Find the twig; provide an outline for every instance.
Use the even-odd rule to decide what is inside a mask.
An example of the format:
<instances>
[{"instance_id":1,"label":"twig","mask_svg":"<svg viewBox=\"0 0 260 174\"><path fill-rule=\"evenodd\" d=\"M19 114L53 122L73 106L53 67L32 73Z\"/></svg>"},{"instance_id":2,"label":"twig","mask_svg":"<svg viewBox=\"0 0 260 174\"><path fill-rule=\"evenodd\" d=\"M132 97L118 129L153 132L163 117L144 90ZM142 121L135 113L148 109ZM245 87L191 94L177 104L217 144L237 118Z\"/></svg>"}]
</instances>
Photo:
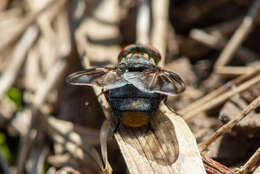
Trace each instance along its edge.
<instances>
[{"instance_id":1,"label":"twig","mask_svg":"<svg viewBox=\"0 0 260 174\"><path fill-rule=\"evenodd\" d=\"M249 79L256 75L259 71L256 71L250 74L240 76L233 80L223 85L200 99L199 99L192 103L188 106L183 109L179 110L178 113L181 113L179 114L184 115L199 107L200 107L205 104L209 101L223 93L234 86L236 86L244 81Z\"/></svg>"},{"instance_id":2,"label":"twig","mask_svg":"<svg viewBox=\"0 0 260 174\"><path fill-rule=\"evenodd\" d=\"M160 1L156 0L152 0L152 16L153 20L152 31L151 42L153 46L157 48L160 52L162 57L161 61L159 62L159 66L163 66L165 62L165 56L167 40L167 32L168 22L169 4L169 0L162 0Z\"/></svg>"},{"instance_id":3,"label":"twig","mask_svg":"<svg viewBox=\"0 0 260 174\"><path fill-rule=\"evenodd\" d=\"M3 156L1 152L0 153L0 165L4 173L5 174L11 174L10 169L8 163L4 157Z\"/></svg>"},{"instance_id":4,"label":"twig","mask_svg":"<svg viewBox=\"0 0 260 174\"><path fill-rule=\"evenodd\" d=\"M257 150L250 158L246 163L246 164L239 169L238 174L247 174L250 169L260 160L260 146Z\"/></svg>"},{"instance_id":5,"label":"twig","mask_svg":"<svg viewBox=\"0 0 260 174\"><path fill-rule=\"evenodd\" d=\"M260 82L260 75L255 76L257 77L252 78L252 79L247 81L235 88L220 95L212 100L211 100L197 108L195 108L189 112L184 115L184 119L189 120L187 119L191 119L194 116L200 113L201 112L208 110L211 108L216 106L222 103L226 100L234 95L243 91L254 85L259 82Z\"/></svg>"},{"instance_id":6,"label":"twig","mask_svg":"<svg viewBox=\"0 0 260 174\"><path fill-rule=\"evenodd\" d=\"M227 132L231 129L243 119L251 112L257 108L260 104L260 96L259 96L253 101L244 109L243 110L236 119L230 121L217 130L215 134L214 134L206 140L203 142L199 144L200 150L203 151L213 142L222 135Z\"/></svg>"},{"instance_id":7,"label":"twig","mask_svg":"<svg viewBox=\"0 0 260 174\"><path fill-rule=\"evenodd\" d=\"M205 168L207 172L207 174L234 174L234 172L230 170L230 169L214 160L211 159L206 156L202 153L201 154Z\"/></svg>"},{"instance_id":8,"label":"twig","mask_svg":"<svg viewBox=\"0 0 260 174\"><path fill-rule=\"evenodd\" d=\"M58 1L54 0L51 0L53 1L48 2L45 6L36 12L33 12L26 17L25 18L23 21L22 25L21 23L20 25L16 32L5 41L4 42L1 46L0 44L0 54L3 51L19 37L30 25L34 23L40 14L41 14L47 9L55 3Z\"/></svg>"},{"instance_id":9,"label":"twig","mask_svg":"<svg viewBox=\"0 0 260 174\"><path fill-rule=\"evenodd\" d=\"M190 37L195 40L209 47L214 49L221 50L226 47L227 41L224 37L223 34L218 34L219 35L214 34L210 34L200 29L192 29L190 33ZM242 59L250 59L260 57L246 47L240 46L239 49L237 49L235 53L236 55L237 56ZM219 33L219 31L217 32Z\"/></svg>"},{"instance_id":10,"label":"twig","mask_svg":"<svg viewBox=\"0 0 260 174\"><path fill-rule=\"evenodd\" d=\"M244 19L243 19L242 23L234 34L225 48L220 55L216 63L215 64L215 68L217 67L226 65L230 60L238 48L245 39L250 32L253 26L255 18L257 14L260 7L260 0L255 0L253 4L251 6L248 13Z\"/></svg>"},{"instance_id":11,"label":"twig","mask_svg":"<svg viewBox=\"0 0 260 174\"><path fill-rule=\"evenodd\" d=\"M12 56L12 59L8 67L3 74L0 79L0 99L3 97L4 93L14 82L18 73L19 73L21 67L23 62L26 57L26 54L29 49L30 49L37 37L39 32L38 28L35 26L31 26L24 34L23 36L17 45Z\"/></svg>"},{"instance_id":12,"label":"twig","mask_svg":"<svg viewBox=\"0 0 260 174\"><path fill-rule=\"evenodd\" d=\"M260 67L258 66L247 66L243 67L237 66L220 66L222 67L217 67L215 70L216 73L218 74L230 76L234 76L246 74L249 74L258 70L260 70Z\"/></svg>"},{"instance_id":13,"label":"twig","mask_svg":"<svg viewBox=\"0 0 260 174\"><path fill-rule=\"evenodd\" d=\"M136 41L137 43L148 44L149 42L149 35L150 17L150 10L148 0L143 0L139 8L137 17L136 32Z\"/></svg>"}]
</instances>

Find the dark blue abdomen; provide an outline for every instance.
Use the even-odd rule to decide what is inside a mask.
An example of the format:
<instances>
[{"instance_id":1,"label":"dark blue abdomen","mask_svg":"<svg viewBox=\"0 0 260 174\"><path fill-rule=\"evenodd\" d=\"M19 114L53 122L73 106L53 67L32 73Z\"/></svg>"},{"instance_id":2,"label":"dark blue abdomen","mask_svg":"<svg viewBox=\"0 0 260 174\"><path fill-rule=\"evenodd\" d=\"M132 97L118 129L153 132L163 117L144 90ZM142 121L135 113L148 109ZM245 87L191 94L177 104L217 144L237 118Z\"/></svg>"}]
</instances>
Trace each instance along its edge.
<instances>
[{"instance_id":1,"label":"dark blue abdomen","mask_svg":"<svg viewBox=\"0 0 260 174\"><path fill-rule=\"evenodd\" d=\"M125 85L125 86L107 91L106 96L111 106L114 111L125 112L152 112L157 110L161 100L165 98L165 96L160 94L154 93L146 93L141 91L132 85Z\"/></svg>"}]
</instances>

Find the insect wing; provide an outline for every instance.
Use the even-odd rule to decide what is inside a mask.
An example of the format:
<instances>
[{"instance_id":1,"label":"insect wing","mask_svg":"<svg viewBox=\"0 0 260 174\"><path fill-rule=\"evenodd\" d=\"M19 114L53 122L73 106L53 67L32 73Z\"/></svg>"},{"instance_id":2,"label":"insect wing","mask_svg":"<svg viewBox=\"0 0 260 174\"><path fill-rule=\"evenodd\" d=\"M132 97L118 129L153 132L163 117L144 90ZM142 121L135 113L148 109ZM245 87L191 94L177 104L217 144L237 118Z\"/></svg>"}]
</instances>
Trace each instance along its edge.
<instances>
[{"instance_id":1,"label":"insect wing","mask_svg":"<svg viewBox=\"0 0 260 174\"><path fill-rule=\"evenodd\" d=\"M74 85L80 85L93 86L97 86L101 87L105 89L109 89L118 88L123 86L127 84L127 82L123 79L121 75L121 71L115 69L103 68L89 68L91 69L86 69L86 70L73 73L67 77L66 81L71 84Z\"/></svg>"},{"instance_id":2,"label":"insect wing","mask_svg":"<svg viewBox=\"0 0 260 174\"><path fill-rule=\"evenodd\" d=\"M159 93L171 96L174 96L183 92L185 89L184 81L182 80L180 76L175 73L166 71L162 71L158 76L157 81L154 86L153 91Z\"/></svg>"},{"instance_id":3,"label":"insect wing","mask_svg":"<svg viewBox=\"0 0 260 174\"><path fill-rule=\"evenodd\" d=\"M123 74L124 79L142 91L147 92L158 93L171 96L175 96L185 90L185 86L183 81L180 77L180 76L175 73L166 71L162 71L158 72L154 71L149 71L151 72L128 72Z\"/></svg>"},{"instance_id":4,"label":"insect wing","mask_svg":"<svg viewBox=\"0 0 260 174\"><path fill-rule=\"evenodd\" d=\"M144 72L126 72L123 74L123 78L131 84L133 85L140 90L144 92L153 92L149 89L150 87L150 82L151 82L153 77L152 77L150 73Z\"/></svg>"}]
</instances>

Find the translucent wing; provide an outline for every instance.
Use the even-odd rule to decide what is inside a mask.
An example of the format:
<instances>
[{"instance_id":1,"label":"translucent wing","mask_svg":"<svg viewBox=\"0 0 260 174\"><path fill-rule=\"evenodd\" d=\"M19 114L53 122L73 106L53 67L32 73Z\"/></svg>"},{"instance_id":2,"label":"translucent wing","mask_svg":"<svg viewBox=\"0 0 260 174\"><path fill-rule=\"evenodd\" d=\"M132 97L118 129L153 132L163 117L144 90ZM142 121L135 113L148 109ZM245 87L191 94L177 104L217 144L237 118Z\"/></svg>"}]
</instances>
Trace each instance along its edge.
<instances>
[{"instance_id":1,"label":"translucent wing","mask_svg":"<svg viewBox=\"0 0 260 174\"><path fill-rule=\"evenodd\" d=\"M101 87L105 89L109 89L118 88L123 86L127 84L127 80L126 82L122 77L122 74L120 70L113 68L91 68L83 71L76 72L69 75L66 79L67 82L73 85L80 85L93 86L97 86Z\"/></svg>"},{"instance_id":2,"label":"translucent wing","mask_svg":"<svg viewBox=\"0 0 260 174\"><path fill-rule=\"evenodd\" d=\"M158 93L171 96L174 96L184 91L185 90L185 86L183 81L180 77L180 76L175 73L167 71L151 71L149 72L127 72L123 74L124 79L142 91L147 92Z\"/></svg>"}]
</instances>

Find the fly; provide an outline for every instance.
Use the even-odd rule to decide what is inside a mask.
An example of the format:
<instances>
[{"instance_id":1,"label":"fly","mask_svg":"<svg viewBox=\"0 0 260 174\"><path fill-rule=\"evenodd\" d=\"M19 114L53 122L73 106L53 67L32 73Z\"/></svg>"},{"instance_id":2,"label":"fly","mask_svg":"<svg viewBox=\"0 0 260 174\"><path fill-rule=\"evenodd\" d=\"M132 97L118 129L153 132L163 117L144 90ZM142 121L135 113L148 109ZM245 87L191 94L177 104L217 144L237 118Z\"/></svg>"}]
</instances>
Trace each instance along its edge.
<instances>
[{"instance_id":1,"label":"fly","mask_svg":"<svg viewBox=\"0 0 260 174\"><path fill-rule=\"evenodd\" d=\"M118 66L94 68L90 68L83 71L75 72L67 77L67 82L73 85L77 85L96 86L101 87L118 121L115 131L116 131L120 123L130 127L141 127L146 125L150 127L150 121L153 117L158 109L160 103L168 97L166 96L174 96L182 93L185 89L184 82L180 76L173 72L162 69L157 65L161 58L161 56L158 50L150 46L140 45L129 45L120 51L118 58Z\"/></svg>"}]
</instances>

